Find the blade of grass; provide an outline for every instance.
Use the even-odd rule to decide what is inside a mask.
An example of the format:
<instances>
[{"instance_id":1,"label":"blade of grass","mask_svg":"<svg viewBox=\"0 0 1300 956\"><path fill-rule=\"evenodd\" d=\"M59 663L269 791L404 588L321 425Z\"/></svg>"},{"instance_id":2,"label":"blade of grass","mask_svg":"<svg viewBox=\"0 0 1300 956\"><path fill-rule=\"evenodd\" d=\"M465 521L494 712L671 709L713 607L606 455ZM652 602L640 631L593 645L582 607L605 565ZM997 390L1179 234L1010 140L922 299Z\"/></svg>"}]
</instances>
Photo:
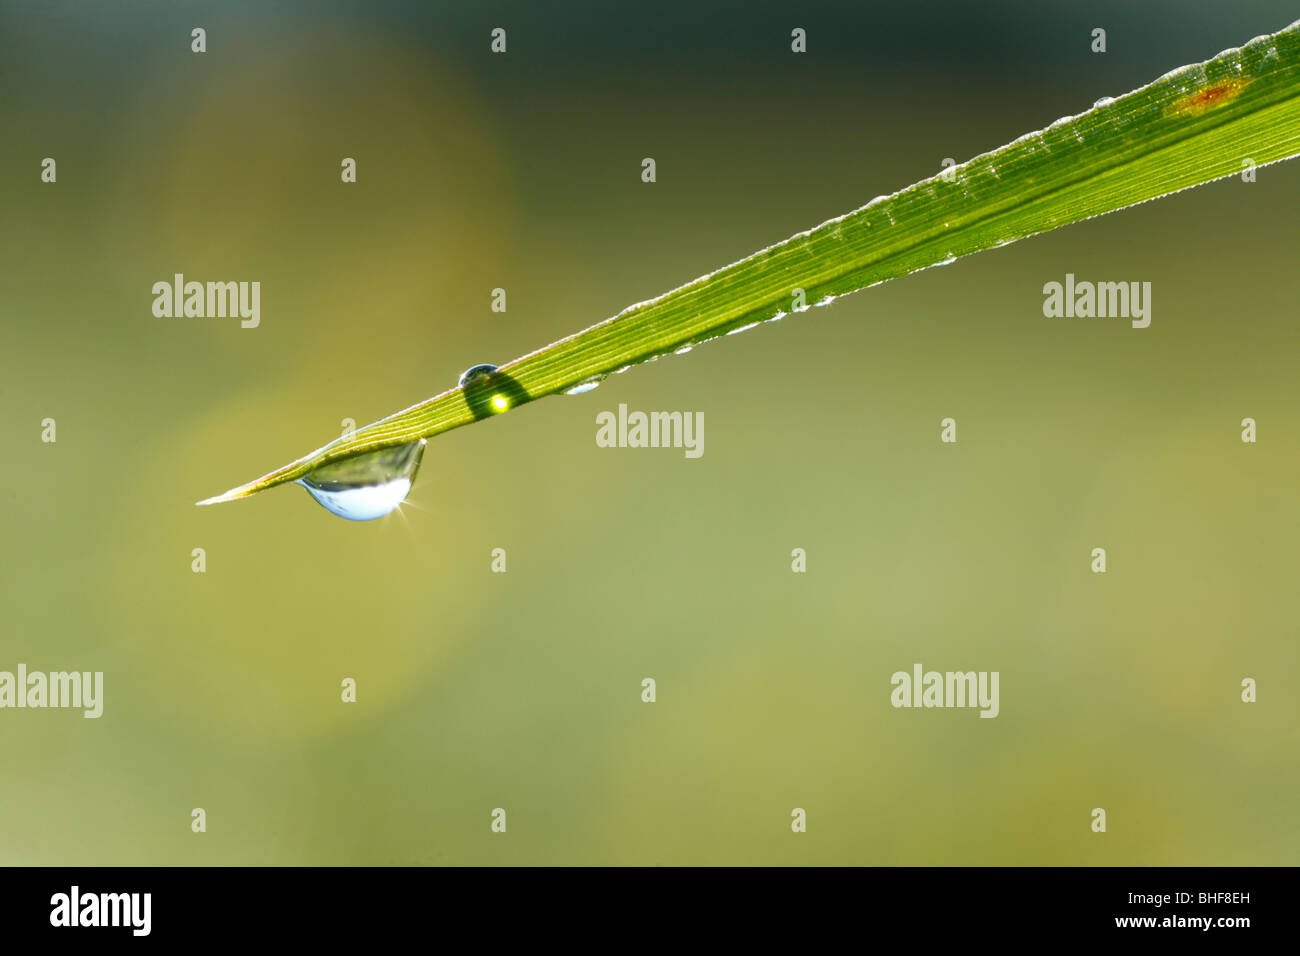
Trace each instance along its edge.
<instances>
[{"instance_id":1,"label":"blade of grass","mask_svg":"<svg viewBox=\"0 0 1300 956\"><path fill-rule=\"evenodd\" d=\"M1134 91L1042 129L756 253L502 366L497 374L445 392L356 431L262 477L198 504L234 500L300 477L323 465L355 454L427 438L542 397L563 392L627 366L793 311L794 289L802 289L807 302L817 304L924 268L1241 172L1245 158L1261 166L1300 155L1300 23L1258 38L1205 62L1179 68Z\"/></svg>"}]
</instances>

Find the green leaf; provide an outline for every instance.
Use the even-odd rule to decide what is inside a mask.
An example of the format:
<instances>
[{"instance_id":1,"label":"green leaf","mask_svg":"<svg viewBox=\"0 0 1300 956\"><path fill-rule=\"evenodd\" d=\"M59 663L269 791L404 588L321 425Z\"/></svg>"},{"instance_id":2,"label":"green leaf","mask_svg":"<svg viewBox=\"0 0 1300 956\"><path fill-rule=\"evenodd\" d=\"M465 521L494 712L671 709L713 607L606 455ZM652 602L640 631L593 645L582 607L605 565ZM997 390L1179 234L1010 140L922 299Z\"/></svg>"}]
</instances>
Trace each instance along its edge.
<instances>
[{"instance_id":1,"label":"green leaf","mask_svg":"<svg viewBox=\"0 0 1300 956\"><path fill-rule=\"evenodd\" d=\"M502 366L499 371L443 393L356 431L264 476L199 504L233 500L304 476L323 465L363 452L414 442L598 379L616 370L918 270L1241 172L1246 158L1261 166L1300 154L1300 21L1279 32L1258 38L1207 61L1171 71L1150 84L1042 129L786 240Z\"/></svg>"}]
</instances>

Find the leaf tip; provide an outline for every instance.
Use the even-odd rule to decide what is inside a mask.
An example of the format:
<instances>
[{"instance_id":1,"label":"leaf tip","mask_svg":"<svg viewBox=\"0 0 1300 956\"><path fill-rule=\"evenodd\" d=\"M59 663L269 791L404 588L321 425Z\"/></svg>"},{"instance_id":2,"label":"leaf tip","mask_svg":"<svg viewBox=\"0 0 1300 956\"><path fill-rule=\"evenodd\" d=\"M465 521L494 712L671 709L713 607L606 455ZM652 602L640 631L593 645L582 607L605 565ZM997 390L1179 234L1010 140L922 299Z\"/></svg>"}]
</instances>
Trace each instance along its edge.
<instances>
[{"instance_id":1,"label":"leaf tip","mask_svg":"<svg viewBox=\"0 0 1300 956\"><path fill-rule=\"evenodd\" d=\"M202 507L239 499L248 496L249 492L241 488L236 488L216 496L211 497L195 502L196 506Z\"/></svg>"}]
</instances>

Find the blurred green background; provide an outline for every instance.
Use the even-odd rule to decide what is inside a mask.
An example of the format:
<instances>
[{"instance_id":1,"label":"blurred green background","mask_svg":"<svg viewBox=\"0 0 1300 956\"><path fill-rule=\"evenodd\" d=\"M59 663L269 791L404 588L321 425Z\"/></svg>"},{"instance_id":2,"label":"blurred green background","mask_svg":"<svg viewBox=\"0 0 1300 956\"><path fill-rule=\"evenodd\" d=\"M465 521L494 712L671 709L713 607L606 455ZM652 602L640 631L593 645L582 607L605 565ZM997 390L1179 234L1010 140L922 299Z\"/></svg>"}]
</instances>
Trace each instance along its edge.
<instances>
[{"instance_id":1,"label":"blurred green background","mask_svg":"<svg viewBox=\"0 0 1300 956\"><path fill-rule=\"evenodd\" d=\"M408 505L379 523L339 521L293 487L210 509L192 505L368 422L449 387L469 364L505 361L957 161L1295 19L1292 3L1104 3L1067 11L1034 4L595 4L19 3L0 6L2 320L0 328L0 446L8 481L0 513L0 668L103 670L106 711L0 711L0 862L11 864L1295 864L1300 858L1295 472L1300 461L1296 238L1300 166L1286 163L958 262L613 378L590 395L547 400L432 441ZM999 670L1002 714L892 709L889 676L917 662L937 670ZM595 414L623 402L634 409L704 411L706 454L596 448ZM1153 283L1153 324L1043 318L1041 287L1064 276ZM151 286L178 271L195 280L260 280L262 323L153 317ZM507 28L508 54L489 53L489 30ZM945 416L958 420L958 445L938 442ZM1095 546L1108 548L1109 573L1089 573ZM1088 52L1094 26L1109 31L1106 55ZM808 30L808 54L788 51L794 26ZM1238 439L1245 416L1259 421L1258 445ZM356 157L359 182L340 183L342 157ZM790 833L791 808L807 809L808 833ZM58 184L38 180L43 157L57 159ZM1259 680L1259 703L1238 700L1246 676ZM1108 833L1090 832L1091 808L1108 810ZM489 832L494 807L508 810L508 834ZM207 29L207 54L190 53L192 27ZM358 703L340 703L342 678L358 680ZM790 573L793 547L807 549L808 573ZM42 418L57 419L57 444L40 442ZM507 289L508 312L489 311L492 288ZM658 702L640 702L642 678L657 679ZM190 832L192 807L207 810L207 833ZM657 159L658 182L640 182L644 156ZM507 549L508 573L490 573L495 547ZM191 573L191 549L206 549L207 573Z\"/></svg>"}]
</instances>

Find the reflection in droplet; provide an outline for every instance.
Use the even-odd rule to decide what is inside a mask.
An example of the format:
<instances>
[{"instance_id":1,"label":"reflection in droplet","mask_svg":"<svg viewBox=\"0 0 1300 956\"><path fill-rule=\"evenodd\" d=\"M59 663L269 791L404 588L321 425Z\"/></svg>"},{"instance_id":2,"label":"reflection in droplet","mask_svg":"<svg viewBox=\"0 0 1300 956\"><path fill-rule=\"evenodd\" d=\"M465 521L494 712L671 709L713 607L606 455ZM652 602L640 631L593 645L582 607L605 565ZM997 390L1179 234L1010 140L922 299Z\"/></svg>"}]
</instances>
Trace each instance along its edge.
<instances>
[{"instance_id":1,"label":"reflection in droplet","mask_svg":"<svg viewBox=\"0 0 1300 956\"><path fill-rule=\"evenodd\" d=\"M1114 102L1114 97L1104 96L1094 101L1093 107L1096 108L1102 107L1110 104Z\"/></svg>"},{"instance_id":2,"label":"reflection in droplet","mask_svg":"<svg viewBox=\"0 0 1300 956\"><path fill-rule=\"evenodd\" d=\"M605 378L605 375L597 375L583 381L564 392L567 395L577 395L592 391L598 387Z\"/></svg>"},{"instance_id":3,"label":"reflection in droplet","mask_svg":"<svg viewBox=\"0 0 1300 956\"><path fill-rule=\"evenodd\" d=\"M298 480L319 503L333 514L350 520L365 521L381 517L391 512L407 497L419 466L425 446L425 439L411 443L367 452L324 465Z\"/></svg>"},{"instance_id":4,"label":"reflection in droplet","mask_svg":"<svg viewBox=\"0 0 1300 956\"><path fill-rule=\"evenodd\" d=\"M463 387L477 379L482 378L495 372L498 370L498 366L484 363L472 366L462 373L458 381L458 387Z\"/></svg>"}]
</instances>

